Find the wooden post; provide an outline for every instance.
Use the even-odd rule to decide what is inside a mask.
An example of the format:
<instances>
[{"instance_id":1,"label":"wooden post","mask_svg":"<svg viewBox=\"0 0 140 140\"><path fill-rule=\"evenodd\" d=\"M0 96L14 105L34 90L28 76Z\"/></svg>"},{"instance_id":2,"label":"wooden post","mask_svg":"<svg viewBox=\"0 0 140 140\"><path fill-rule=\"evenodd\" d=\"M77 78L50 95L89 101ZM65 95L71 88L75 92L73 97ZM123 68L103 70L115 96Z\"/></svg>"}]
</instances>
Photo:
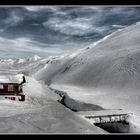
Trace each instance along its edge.
<instances>
[{"instance_id":1,"label":"wooden post","mask_svg":"<svg viewBox=\"0 0 140 140\"><path fill-rule=\"evenodd\" d=\"M109 116L110 123L112 121L111 118L111 116Z\"/></svg>"}]
</instances>

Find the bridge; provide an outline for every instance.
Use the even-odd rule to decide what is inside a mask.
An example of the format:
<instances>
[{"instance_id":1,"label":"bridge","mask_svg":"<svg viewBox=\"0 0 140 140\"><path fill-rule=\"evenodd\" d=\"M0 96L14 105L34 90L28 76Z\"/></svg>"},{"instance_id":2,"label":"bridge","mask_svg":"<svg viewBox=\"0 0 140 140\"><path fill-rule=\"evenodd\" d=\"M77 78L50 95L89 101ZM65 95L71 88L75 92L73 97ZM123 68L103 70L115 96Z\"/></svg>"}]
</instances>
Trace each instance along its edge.
<instances>
[{"instance_id":1,"label":"bridge","mask_svg":"<svg viewBox=\"0 0 140 140\"><path fill-rule=\"evenodd\" d=\"M117 109L119 110L108 110L92 111L83 111L77 112L80 116L88 121L93 124L98 124L110 122L110 123L115 122L125 122L125 121L130 114L132 114L132 113L121 111L123 110Z\"/></svg>"}]
</instances>

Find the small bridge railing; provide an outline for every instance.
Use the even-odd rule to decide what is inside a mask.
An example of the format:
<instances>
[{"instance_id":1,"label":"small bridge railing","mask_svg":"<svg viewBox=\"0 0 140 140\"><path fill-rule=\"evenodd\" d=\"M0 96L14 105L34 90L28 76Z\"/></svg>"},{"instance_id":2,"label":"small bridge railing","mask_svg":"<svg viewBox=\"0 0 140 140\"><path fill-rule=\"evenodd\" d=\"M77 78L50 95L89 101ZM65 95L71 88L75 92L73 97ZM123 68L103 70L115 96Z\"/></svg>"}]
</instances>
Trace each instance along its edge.
<instances>
[{"instance_id":1,"label":"small bridge railing","mask_svg":"<svg viewBox=\"0 0 140 140\"><path fill-rule=\"evenodd\" d=\"M93 115L85 116L85 118L92 120L93 123L100 123L115 122L121 122L125 121L129 114L113 114L111 115L107 115L95 116Z\"/></svg>"}]
</instances>

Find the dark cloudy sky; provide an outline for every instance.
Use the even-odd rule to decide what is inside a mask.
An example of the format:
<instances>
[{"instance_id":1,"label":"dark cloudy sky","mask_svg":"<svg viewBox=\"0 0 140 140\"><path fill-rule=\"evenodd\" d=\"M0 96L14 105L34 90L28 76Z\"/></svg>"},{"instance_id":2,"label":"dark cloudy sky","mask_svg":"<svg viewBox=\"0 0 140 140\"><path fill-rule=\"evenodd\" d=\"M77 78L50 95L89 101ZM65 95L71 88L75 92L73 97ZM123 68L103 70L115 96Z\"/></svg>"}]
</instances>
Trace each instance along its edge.
<instances>
[{"instance_id":1,"label":"dark cloudy sky","mask_svg":"<svg viewBox=\"0 0 140 140\"><path fill-rule=\"evenodd\" d=\"M8 58L12 57L17 58L29 57L36 54L40 56L46 57L50 55L58 55L62 54L76 51L76 50L94 42L95 41L105 36L118 29L123 28L129 25L134 24L140 20L140 7L123 7L119 6L115 7L91 6L72 6L74 7L66 6L26 6L22 7L0 7L0 58Z\"/></svg>"}]
</instances>

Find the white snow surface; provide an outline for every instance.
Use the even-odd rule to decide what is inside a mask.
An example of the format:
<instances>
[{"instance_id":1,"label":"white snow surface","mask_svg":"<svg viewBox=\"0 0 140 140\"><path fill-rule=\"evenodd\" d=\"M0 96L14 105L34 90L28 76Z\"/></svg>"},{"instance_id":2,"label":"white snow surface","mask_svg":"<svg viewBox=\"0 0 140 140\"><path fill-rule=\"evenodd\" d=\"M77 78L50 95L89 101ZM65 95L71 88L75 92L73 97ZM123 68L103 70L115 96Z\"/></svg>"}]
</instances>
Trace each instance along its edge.
<instances>
[{"instance_id":1,"label":"white snow surface","mask_svg":"<svg viewBox=\"0 0 140 140\"><path fill-rule=\"evenodd\" d=\"M73 133L107 133L107 132L88 123L78 116L73 113L72 111L65 107L57 101L60 97L48 89L48 88L44 83L43 81L38 81L33 77L29 74L34 74L32 70L36 71L41 67L40 62L36 62L39 60L35 60L27 61L30 59L26 59L23 63L18 63L19 61L14 59L14 63L7 65L7 64L5 59L4 63L0 63L0 74L4 76L0 77L4 79L5 82L8 74L12 74L14 75L18 73L24 72L28 74L29 76L26 75L26 82L23 87L23 91L26 96L26 98L25 102L21 102L17 100L15 101L9 100L4 98L4 96L0 96L0 133L32 133L30 134L39 133L47 134L54 133L68 133L66 134ZM42 63L46 63L47 59L43 60L41 60Z\"/></svg>"},{"instance_id":2,"label":"white snow surface","mask_svg":"<svg viewBox=\"0 0 140 140\"><path fill-rule=\"evenodd\" d=\"M5 109L1 108L0 127L0 132L49 132L53 133L66 132L75 132L82 133L86 132L97 133L104 133L104 131L96 127L91 125L78 116L76 116L73 112L66 108L56 101L58 97L46 87L46 84L55 89L66 92L69 97L74 100L67 100L69 105L74 105L71 101L75 100L81 102L93 104L100 106L106 109L122 109L127 112L131 112L135 115L128 119L131 123L131 127L137 129L132 129L133 132L139 132L140 128L138 124L140 119L140 92L139 94L140 86L140 24L136 24L117 31L94 43L72 54L68 54L61 56L56 56L45 58L33 57L35 58L20 60L22 59L12 60L0 60L0 74L15 73L22 73L26 75L28 81L25 86L25 92L27 95L27 101L22 103L20 102L15 102L7 100L0 100L0 106L4 105ZM16 125L10 124L7 129L1 126L8 125L6 122L14 119L15 117ZM14 126L18 126L17 128L13 128Z\"/></svg>"},{"instance_id":3,"label":"white snow surface","mask_svg":"<svg viewBox=\"0 0 140 140\"><path fill-rule=\"evenodd\" d=\"M0 83L15 83L20 84L23 80L23 76L25 75L21 74L16 74L18 75L0 75Z\"/></svg>"},{"instance_id":4,"label":"white snow surface","mask_svg":"<svg viewBox=\"0 0 140 140\"><path fill-rule=\"evenodd\" d=\"M0 133L43 133L47 134L54 133L104 133L106 132L102 130L94 126L93 126L86 122L82 119L74 114L73 113L73 112L66 108L64 106L57 102L58 96L49 90L44 84L40 82L35 80L34 78L26 76L27 82L24 86L24 92L26 96L26 101L24 102L14 101L3 99L5 98L1 96L0 101Z\"/></svg>"},{"instance_id":5,"label":"white snow surface","mask_svg":"<svg viewBox=\"0 0 140 140\"><path fill-rule=\"evenodd\" d=\"M63 91L67 92L68 95L72 98L78 100L82 102L91 103L95 104L107 109L122 109L127 111L125 112L131 112L140 117L140 92L139 94L140 86L140 24L136 24L117 31L98 41L73 54L68 55L62 58L60 57L54 59L49 63L43 67L34 75L36 79L45 81L49 85L53 88Z\"/></svg>"}]
</instances>

